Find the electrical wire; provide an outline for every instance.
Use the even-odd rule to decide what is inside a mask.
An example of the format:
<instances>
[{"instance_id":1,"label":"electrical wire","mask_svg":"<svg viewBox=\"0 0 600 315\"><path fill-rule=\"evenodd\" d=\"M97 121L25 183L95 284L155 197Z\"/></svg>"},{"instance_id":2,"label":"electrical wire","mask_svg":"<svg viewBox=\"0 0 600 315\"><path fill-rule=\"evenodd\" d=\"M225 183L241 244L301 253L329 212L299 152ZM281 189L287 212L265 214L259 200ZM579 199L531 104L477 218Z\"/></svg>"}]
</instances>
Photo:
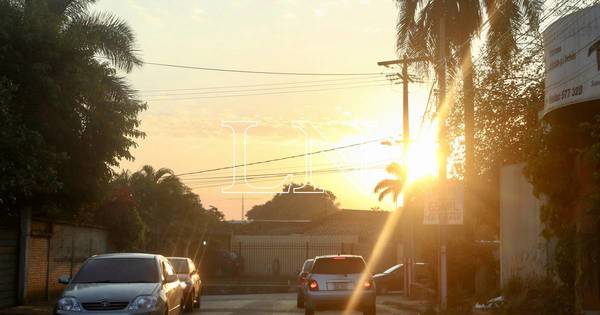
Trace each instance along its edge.
<instances>
[{"instance_id":1,"label":"electrical wire","mask_svg":"<svg viewBox=\"0 0 600 315\"><path fill-rule=\"evenodd\" d=\"M303 72L285 72L271 71L249 70L234 69L211 67L202 67L185 65L150 62L144 62L145 65L149 65L165 67L177 68L195 70L213 71L222 72L253 74L278 75L310 76L360 76L381 75L381 72L377 73L373 72L369 73L357 73L359 72L351 73L325 73Z\"/></svg>"},{"instance_id":2,"label":"electrical wire","mask_svg":"<svg viewBox=\"0 0 600 315\"><path fill-rule=\"evenodd\" d=\"M281 90L303 88L315 87L330 86L348 86L354 84L358 84L378 82L386 82L389 80L381 78L382 79L377 79L363 80L356 82L330 83L311 84L307 85L285 86L250 89L225 90L203 91L192 92L178 93L165 93L146 95L142 95L147 97L166 96L174 96L197 95L201 95L223 93L236 93L251 92L264 91Z\"/></svg>"},{"instance_id":3,"label":"electrical wire","mask_svg":"<svg viewBox=\"0 0 600 315\"><path fill-rule=\"evenodd\" d=\"M370 78L384 77L388 75L373 75L373 76L346 78L333 79L319 80L306 80L302 81L280 82L267 83L253 84L239 85L217 86L204 87L190 88L168 89L159 89L139 90L138 92L146 93L147 92L161 92L184 91L202 90L213 89L219 89L240 88L251 87L268 86L291 85L307 83L332 82L362 80Z\"/></svg>"},{"instance_id":4,"label":"electrical wire","mask_svg":"<svg viewBox=\"0 0 600 315\"><path fill-rule=\"evenodd\" d=\"M255 165L268 163L285 160L297 158L334 151L344 149L365 145L378 142L386 139L384 137L379 139L369 140L367 141L355 143L347 145L330 148L301 154L292 155L276 158L254 162L221 167L196 171L177 174L174 176L185 176L195 174L205 173L214 171L232 169L238 167Z\"/></svg>"},{"instance_id":5,"label":"electrical wire","mask_svg":"<svg viewBox=\"0 0 600 315\"><path fill-rule=\"evenodd\" d=\"M228 95L202 96L197 97L177 98L166 98L146 99L143 101L170 101L187 100L206 99L223 98L234 97L255 96L272 95L285 94L296 93L317 92L339 90L359 88L372 87L381 87L385 86L389 87L391 84L367 84L363 85L357 85L342 87L332 88L318 89L314 89L291 91L272 92L262 93L234 94Z\"/></svg>"}]
</instances>

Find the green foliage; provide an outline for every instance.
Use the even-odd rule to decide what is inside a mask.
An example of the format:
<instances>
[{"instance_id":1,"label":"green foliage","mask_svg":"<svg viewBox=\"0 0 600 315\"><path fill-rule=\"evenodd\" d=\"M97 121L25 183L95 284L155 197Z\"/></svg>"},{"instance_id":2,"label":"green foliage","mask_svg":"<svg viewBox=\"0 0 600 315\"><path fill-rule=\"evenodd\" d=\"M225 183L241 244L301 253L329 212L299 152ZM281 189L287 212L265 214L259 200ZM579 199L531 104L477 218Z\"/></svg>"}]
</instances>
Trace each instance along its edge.
<instances>
[{"instance_id":1,"label":"green foliage","mask_svg":"<svg viewBox=\"0 0 600 315\"><path fill-rule=\"evenodd\" d=\"M600 231L600 203L598 185L600 181L599 173L600 159L600 115L593 118L587 117L563 115L561 119L552 119L541 124L530 145L526 174L533 185L537 196L545 201L541 211L541 219L545 226L544 237L557 239L554 266L554 270L563 284L573 292L581 292L587 281L578 270L585 263L597 264L600 258L600 238L594 233L578 231L576 225L584 218L591 231ZM586 182L585 176L580 173L583 166L586 172L592 171L594 175L591 183ZM584 262L589 257L592 261ZM569 305L575 303L574 298Z\"/></svg>"},{"instance_id":2,"label":"green foliage","mask_svg":"<svg viewBox=\"0 0 600 315\"><path fill-rule=\"evenodd\" d=\"M4 77L2 86L9 86L10 90L3 89L1 104L2 134L2 153L11 150L11 154L0 157L0 164L6 172L5 182L10 184L2 187L3 204L15 212L21 207L32 206L37 215L55 215L67 218L83 208L90 208L101 198L106 185L112 176L111 168L117 166L120 159L132 159L129 149L135 145L134 139L145 136L138 128L139 122L137 115L147 105L135 99L134 92L116 72L115 67L127 71L140 64L133 48L135 42L131 31L125 23L111 16L88 14L89 0L58 0L18 1L0 0L0 72ZM106 56L110 62L102 61L96 56Z\"/></svg>"},{"instance_id":3,"label":"green foliage","mask_svg":"<svg viewBox=\"0 0 600 315\"><path fill-rule=\"evenodd\" d=\"M32 197L33 193L40 192L50 193L58 189L55 172L51 169L47 169L45 165L52 163L57 159L56 155L38 149L43 143L43 139L40 134L24 125L20 114L11 105L11 98L14 88L6 79L0 79L0 127L0 153L0 170L4 179L0 182L0 218L16 215L16 207L20 199Z\"/></svg>"},{"instance_id":4,"label":"green foliage","mask_svg":"<svg viewBox=\"0 0 600 315\"><path fill-rule=\"evenodd\" d=\"M95 213L94 217L94 221L104 226L110 231L109 235L110 243L114 246L117 251L130 251L141 250L144 243L145 226L139 214L136 203L127 187L119 187L114 189L109 199L102 203Z\"/></svg>"},{"instance_id":5,"label":"green foliage","mask_svg":"<svg viewBox=\"0 0 600 315\"><path fill-rule=\"evenodd\" d=\"M336 196L330 191L324 190L320 190L309 184L304 185L292 183L283 187L283 192L275 195L272 199L261 205L257 205L247 212L247 217L252 220L311 220L334 212L339 210L336 201Z\"/></svg>"},{"instance_id":6,"label":"green foliage","mask_svg":"<svg viewBox=\"0 0 600 315\"><path fill-rule=\"evenodd\" d=\"M213 207L205 209L202 205L198 196L194 193L176 177L170 169L162 168L155 170L152 166L145 165L141 170L131 174L124 172L115 178L112 184L115 188L116 192L120 192L119 198L109 200L107 204L117 202L123 210L117 210L129 215L132 221L136 221L138 214L143 224L143 229L134 224L127 233L135 234L142 233L143 237L137 238L144 241L139 246L145 250L168 253L172 251L183 242L188 242L205 234L209 231L218 227L224 216L219 210Z\"/></svg>"},{"instance_id":7,"label":"green foliage","mask_svg":"<svg viewBox=\"0 0 600 315\"><path fill-rule=\"evenodd\" d=\"M574 314L573 301L573 290L568 287L561 284L549 277L534 277L525 279L519 278L512 278L505 287L503 294L505 301L499 313L505 315L527 315L531 314L542 315L567 315Z\"/></svg>"}]
</instances>

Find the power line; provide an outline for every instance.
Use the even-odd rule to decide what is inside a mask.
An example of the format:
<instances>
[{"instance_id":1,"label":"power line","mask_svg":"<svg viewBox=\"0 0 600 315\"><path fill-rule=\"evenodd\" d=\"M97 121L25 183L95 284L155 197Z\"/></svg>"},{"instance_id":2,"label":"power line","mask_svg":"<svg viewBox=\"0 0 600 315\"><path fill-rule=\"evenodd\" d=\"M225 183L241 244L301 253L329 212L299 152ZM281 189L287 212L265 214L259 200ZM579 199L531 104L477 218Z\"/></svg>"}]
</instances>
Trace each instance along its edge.
<instances>
[{"instance_id":1,"label":"power line","mask_svg":"<svg viewBox=\"0 0 600 315\"><path fill-rule=\"evenodd\" d=\"M385 86L389 87L389 84L367 84L363 85L358 85L334 88L314 89L276 92L260 93L236 94L226 95L204 96L184 98L163 98L149 99L145 99L145 101L170 101L185 100L208 99L219 98L236 97L253 96L272 95L283 94L298 93L315 92L328 91L348 89L358 88L373 87L381 87Z\"/></svg>"},{"instance_id":2,"label":"power line","mask_svg":"<svg viewBox=\"0 0 600 315\"><path fill-rule=\"evenodd\" d=\"M348 168L364 167L376 165L386 164L392 162L397 159L390 158L392 159L384 159L362 163L350 163L339 165L329 163L311 164L312 167L319 166L328 167L331 169L340 169L342 170ZM276 174L280 174L283 172L298 172L306 169L306 165L304 164L302 165L297 165L286 167L281 166L281 167L254 169L251 173L247 173L246 176L252 176L263 175L266 173L259 173L266 171L282 171ZM181 179L186 181L197 180L221 178L231 178L231 172L217 172L212 174L216 175L214 176L186 177Z\"/></svg>"},{"instance_id":3,"label":"power line","mask_svg":"<svg viewBox=\"0 0 600 315\"><path fill-rule=\"evenodd\" d=\"M320 169L313 170L291 171L285 171L281 172L271 173L246 174L246 176L240 175L236 176L236 177L249 179L256 178L277 177L287 175L315 174L327 173L332 172L339 172L359 170L364 169L378 168L388 163L376 163L378 164L364 165L351 165L347 167L341 167L339 168L335 167ZM233 178L231 174L223 176L214 176L194 178L183 178L182 180L189 182L205 181L222 180L229 180Z\"/></svg>"},{"instance_id":4,"label":"power line","mask_svg":"<svg viewBox=\"0 0 600 315\"><path fill-rule=\"evenodd\" d=\"M381 75L381 72L377 73L373 72L369 73L357 73L359 72L351 73L324 73L302 72L285 72L271 71L249 70L234 69L211 67L203 67L184 65L162 63L150 62L144 62L145 65L151 65L165 67L177 68L195 70L226 72L237 73L254 74L277 75L283 75L306 76L360 76Z\"/></svg>"},{"instance_id":5,"label":"power line","mask_svg":"<svg viewBox=\"0 0 600 315\"><path fill-rule=\"evenodd\" d=\"M247 92L266 91L292 89L306 88L310 87L333 86L349 86L353 84L357 84L377 82L387 82L387 79L382 78L378 79L363 80L356 82L347 82L325 83L304 85L288 86L269 87L263 88L249 89L227 90L200 91L196 92L174 93L162 93L160 94L144 95L148 97L161 96L174 96L197 95L213 94L224 93L236 93ZM289 91L295 91L294 89Z\"/></svg>"},{"instance_id":6,"label":"power line","mask_svg":"<svg viewBox=\"0 0 600 315\"><path fill-rule=\"evenodd\" d=\"M362 80L370 78L376 78L381 77L388 76L388 74L384 75L383 74L379 75L376 75L364 77L352 78L327 79L325 80L306 80L302 81L280 82L253 84L240 85L218 86L201 87L193 88L165 89L158 89L140 90L137 92L161 92L184 91L202 90L217 89L240 88L248 87L271 86L288 85L292 85L306 83L332 82L337 81L345 81Z\"/></svg>"},{"instance_id":7,"label":"power line","mask_svg":"<svg viewBox=\"0 0 600 315\"><path fill-rule=\"evenodd\" d=\"M376 139L337 147L300 154L287 156L265 160L243 164L239 164L228 166L198 171L177 174L174 176L185 176L195 174L205 173L210 172L221 170L232 169L238 167L255 165L268 163L285 160L323 153L329 152L337 150L350 148L378 142L386 139L381 137L380 139Z\"/></svg>"},{"instance_id":8,"label":"power line","mask_svg":"<svg viewBox=\"0 0 600 315\"><path fill-rule=\"evenodd\" d=\"M334 174L348 172L364 171L365 170L381 169L385 164L379 165L374 165L366 167L354 167L342 169L338 169L334 168L329 169L313 170L309 172L302 171L298 172L291 172L271 173L249 176L251 175L235 177L241 181L246 180L250 181L251 180L272 178L276 178L281 179L281 177L289 175L302 175L313 174L317 175L330 174ZM233 181L233 176L229 175L231 176L215 177L216 178L201 180L203 179L191 180L186 180L186 183L198 184L219 183L229 183Z\"/></svg>"}]
</instances>

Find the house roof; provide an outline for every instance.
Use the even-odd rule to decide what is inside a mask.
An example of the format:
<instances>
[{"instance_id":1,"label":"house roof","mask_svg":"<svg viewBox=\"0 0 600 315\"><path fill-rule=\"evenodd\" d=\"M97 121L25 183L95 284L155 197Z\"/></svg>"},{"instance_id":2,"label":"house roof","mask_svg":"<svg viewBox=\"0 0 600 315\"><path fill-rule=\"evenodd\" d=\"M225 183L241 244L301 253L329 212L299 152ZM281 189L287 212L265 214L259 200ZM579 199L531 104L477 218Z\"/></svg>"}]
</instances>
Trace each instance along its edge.
<instances>
[{"instance_id":1,"label":"house roof","mask_svg":"<svg viewBox=\"0 0 600 315\"><path fill-rule=\"evenodd\" d=\"M388 219L391 212L383 211L352 210L348 209L344 209L329 215L318 221L314 222L312 226L305 230L303 234L314 235L358 235L361 240L372 240L378 237Z\"/></svg>"}]
</instances>

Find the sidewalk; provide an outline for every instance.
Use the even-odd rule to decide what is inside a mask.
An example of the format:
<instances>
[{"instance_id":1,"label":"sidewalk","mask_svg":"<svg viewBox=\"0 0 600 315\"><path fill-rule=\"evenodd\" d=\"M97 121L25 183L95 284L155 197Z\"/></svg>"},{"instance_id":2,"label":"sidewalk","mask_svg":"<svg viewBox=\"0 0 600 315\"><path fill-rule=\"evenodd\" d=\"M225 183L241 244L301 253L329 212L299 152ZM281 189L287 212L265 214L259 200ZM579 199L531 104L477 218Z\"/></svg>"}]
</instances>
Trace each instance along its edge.
<instances>
[{"instance_id":1,"label":"sidewalk","mask_svg":"<svg viewBox=\"0 0 600 315\"><path fill-rule=\"evenodd\" d=\"M49 304L37 304L36 305L16 306L10 308L0 309L0 315L48 315L52 314L53 306Z\"/></svg>"},{"instance_id":2,"label":"sidewalk","mask_svg":"<svg viewBox=\"0 0 600 315\"><path fill-rule=\"evenodd\" d=\"M392 294L378 295L377 298L378 302L384 305L390 306L402 310L407 310L415 312L420 314L424 314L433 307L429 301L423 300L413 300L406 297L398 293L390 293Z\"/></svg>"}]
</instances>

